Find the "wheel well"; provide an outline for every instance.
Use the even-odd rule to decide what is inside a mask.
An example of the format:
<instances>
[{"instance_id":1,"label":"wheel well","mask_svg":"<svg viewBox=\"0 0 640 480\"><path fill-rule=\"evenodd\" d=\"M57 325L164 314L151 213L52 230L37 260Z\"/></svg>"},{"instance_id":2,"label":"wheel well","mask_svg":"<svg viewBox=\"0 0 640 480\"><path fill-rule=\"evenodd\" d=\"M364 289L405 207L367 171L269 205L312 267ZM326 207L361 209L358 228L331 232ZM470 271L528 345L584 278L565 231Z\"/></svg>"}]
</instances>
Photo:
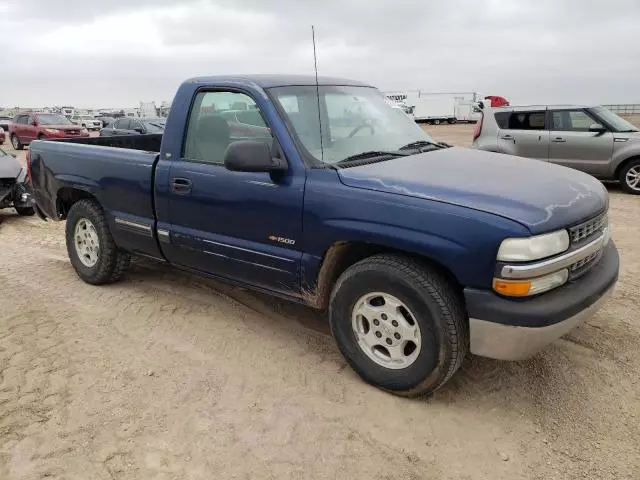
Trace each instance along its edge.
<instances>
[{"instance_id":1,"label":"wheel well","mask_svg":"<svg viewBox=\"0 0 640 480\"><path fill-rule=\"evenodd\" d=\"M462 288L454 274L445 266L436 260L428 257L399 249L373 244L361 242L336 242L326 251L316 281L316 287L302 292L309 304L318 309L323 309L327 307L330 295L334 285L341 274L353 265L364 259L380 254L401 254L412 258L418 263L427 264L435 268L458 289Z\"/></svg>"},{"instance_id":2,"label":"wheel well","mask_svg":"<svg viewBox=\"0 0 640 480\"><path fill-rule=\"evenodd\" d=\"M64 187L59 190L57 197L57 212L61 219L64 219L73 205L80 200L86 199L97 200L91 193L81 189L70 187Z\"/></svg>"},{"instance_id":3,"label":"wheel well","mask_svg":"<svg viewBox=\"0 0 640 480\"><path fill-rule=\"evenodd\" d=\"M620 174L624 167L632 161L635 160L640 160L640 156L636 155L628 158L621 162L616 169L615 174L615 180L619 179Z\"/></svg>"}]
</instances>

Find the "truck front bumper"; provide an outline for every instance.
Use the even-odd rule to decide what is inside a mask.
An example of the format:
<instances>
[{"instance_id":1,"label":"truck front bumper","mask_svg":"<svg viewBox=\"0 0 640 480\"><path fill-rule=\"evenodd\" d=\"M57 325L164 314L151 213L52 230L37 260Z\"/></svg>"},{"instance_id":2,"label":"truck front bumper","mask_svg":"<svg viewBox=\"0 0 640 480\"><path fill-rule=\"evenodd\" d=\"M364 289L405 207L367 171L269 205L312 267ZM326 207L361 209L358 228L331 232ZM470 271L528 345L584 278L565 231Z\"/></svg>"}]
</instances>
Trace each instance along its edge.
<instances>
[{"instance_id":1,"label":"truck front bumper","mask_svg":"<svg viewBox=\"0 0 640 480\"><path fill-rule=\"evenodd\" d=\"M583 322L595 313L612 291L618 278L619 260L617 249L612 241L604 249L600 261L589 272L578 279L555 290L530 299L507 299L487 290L465 289L464 293L470 325L470 349L473 354L503 360L520 360L530 357Z\"/></svg>"}]
</instances>

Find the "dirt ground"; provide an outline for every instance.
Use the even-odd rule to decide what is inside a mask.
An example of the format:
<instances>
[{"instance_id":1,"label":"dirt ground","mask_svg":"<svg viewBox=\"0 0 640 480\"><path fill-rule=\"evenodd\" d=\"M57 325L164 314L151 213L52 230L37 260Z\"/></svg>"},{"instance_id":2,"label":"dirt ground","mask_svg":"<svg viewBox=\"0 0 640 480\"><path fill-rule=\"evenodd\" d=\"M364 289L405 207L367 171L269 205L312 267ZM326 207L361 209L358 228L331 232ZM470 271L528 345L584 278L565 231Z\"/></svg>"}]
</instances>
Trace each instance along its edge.
<instances>
[{"instance_id":1,"label":"dirt ground","mask_svg":"<svg viewBox=\"0 0 640 480\"><path fill-rule=\"evenodd\" d=\"M417 400L400 399L364 384L345 363L331 339L324 317L308 309L138 261L122 283L95 288L80 281L69 264L64 244L64 224L17 217L12 210L0 211L0 480L55 479L325 479L635 479L640 478L640 254L640 200L611 185L611 223L623 266L615 294L594 318L529 361L510 363L469 357L458 374L433 397ZM473 125L428 127L437 139L463 145L470 143Z\"/></svg>"}]
</instances>

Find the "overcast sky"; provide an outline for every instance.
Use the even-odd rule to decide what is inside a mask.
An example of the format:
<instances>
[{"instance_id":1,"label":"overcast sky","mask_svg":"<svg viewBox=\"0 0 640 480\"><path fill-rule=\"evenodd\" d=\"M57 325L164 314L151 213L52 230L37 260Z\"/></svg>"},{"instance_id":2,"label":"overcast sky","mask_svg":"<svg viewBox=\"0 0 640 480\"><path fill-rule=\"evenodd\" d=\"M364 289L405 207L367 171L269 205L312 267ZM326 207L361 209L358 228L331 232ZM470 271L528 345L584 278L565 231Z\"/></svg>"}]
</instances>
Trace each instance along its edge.
<instances>
[{"instance_id":1,"label":"overcast sky","mask_svg":"<svg viewBox=\"0 0 640 480\"><path fill-rule=\"evenodd\" d=\"M71 105L85 107L128 107L143 101L171 100L180 81L191 76L209 74L260 73L313 73L310 24L316 25L319 74L359 79L388 90L419 88L426 91L472 91L505 96L514 103L551 102L640 103L640 0L312 0L0 0L0 106Z\"/></svg>"}]
</instances>

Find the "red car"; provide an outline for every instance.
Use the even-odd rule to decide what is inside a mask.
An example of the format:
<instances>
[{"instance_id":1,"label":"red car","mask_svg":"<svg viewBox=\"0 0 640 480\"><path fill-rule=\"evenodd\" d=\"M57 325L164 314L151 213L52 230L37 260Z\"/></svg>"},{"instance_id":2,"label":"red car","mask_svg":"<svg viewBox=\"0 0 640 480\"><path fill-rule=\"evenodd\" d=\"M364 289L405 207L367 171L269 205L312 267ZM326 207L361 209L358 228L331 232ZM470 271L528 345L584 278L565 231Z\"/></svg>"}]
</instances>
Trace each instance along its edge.
<instances>
[{"instance_id":1,"label":"red car","mask_svg":"<svg viewBox=\"0 0 640 480\"><path fill-rule=\"evenodd\" d=\"M32 141L37 139L90 137L89 133L86 129L74 124L64 116L59 114L43 113L27 113L29 112L16 115L9 127L9 135L14 149L19 150Z\"/></svg>"},{"instance_id":2,"label":"red car","mask_svg":"<svg viewBox=\"0 0 640 480\"><path fill-rule=\"evenodd\" d=\"M3 129L1 127L0 130L0 145L3 145L6 139L6 135Z\"/></svg>"}]
</instances>

